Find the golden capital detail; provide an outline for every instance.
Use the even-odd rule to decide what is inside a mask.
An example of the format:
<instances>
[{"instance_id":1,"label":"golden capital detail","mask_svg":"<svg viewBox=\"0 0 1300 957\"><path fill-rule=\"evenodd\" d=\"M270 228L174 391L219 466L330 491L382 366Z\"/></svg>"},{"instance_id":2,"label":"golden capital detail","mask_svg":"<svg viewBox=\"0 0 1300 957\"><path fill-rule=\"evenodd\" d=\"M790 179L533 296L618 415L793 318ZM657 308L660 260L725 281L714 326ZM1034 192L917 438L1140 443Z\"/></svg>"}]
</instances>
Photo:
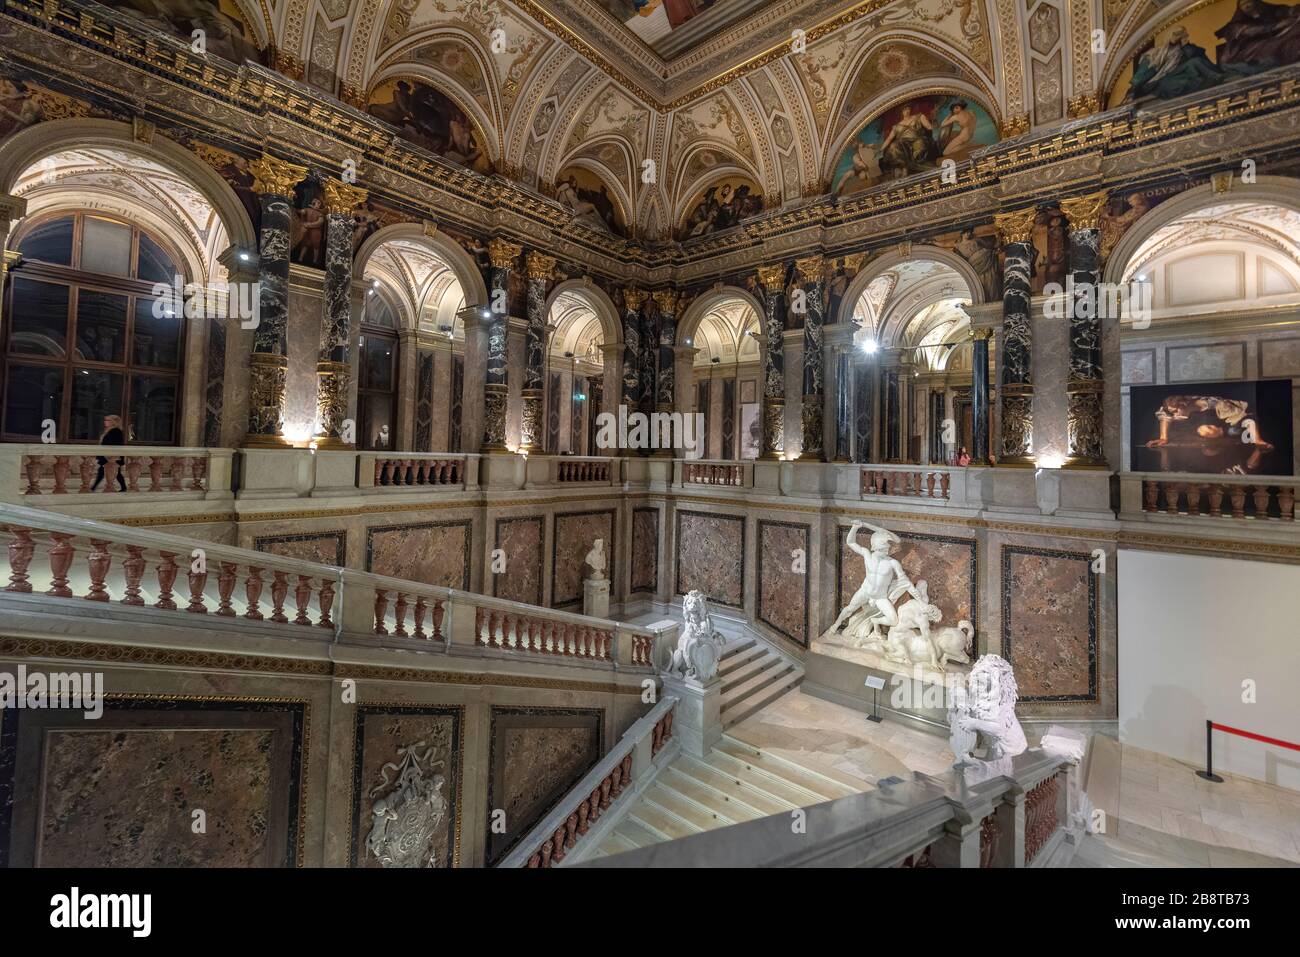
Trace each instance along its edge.
<instances>
[{"instance_id":1,"label":"golden capital detail","mask_svg":"<svg viewBox=\"0 0 1300 957\"><path fill-rule=\"evenodd\" d=\"M328 213L349 213L366 201L368 194L366 190L346 183L341 180L327 179L323 184L325 206Z\"/></svg>"},{"instance_id":2,"label":"golden capital detail","mask_svg":"<svg viewBox=\"0 0 1300 957\"><path fill-rule=\"evenodd\" d=\"M824 268L824 259L819 256L796 260L795 265L796 271L801 280L806 283L813 283L821 281Z\"/></svg>"},{"instance_id":3,"label":"golden capital detail","mask_svg":"<svg viewBox=\"0 0 1300 957\"><path fill-rule=\"evenodd\" d=\"M660 290L653 293L653 297L661 312L667 315L675 315L678 296L677 292L673 290Z\"/></svg>"},{"instance_id":4,"label":"golden capital detail","mask_svg":"<svg viewBox=\"0 0 1300 957\"><path fill-rule=\"evenodd\" d=\"M533 251L530 251L527 256L526 261L527 276L531 279L537 279L548 280L552 277L556 263L556 258Z\"/></svg>"},{"instance_id":5,"label":"golden capital detail","mask_svg":"<svg viewBox=\"0 0 1300 957\"><path fill-rule=\"evenodd\" d=\"M1068 222L1071 230L1096 230L1100 228L1101 220L1110 193L1105 190L1085 196L1061 200L1059 205Z\"/></svg>"},{"instance_id":6,"label":"golden capital detail","mask_svg":"<svg viewBox=\"0 0 1300 957\"><path fill-rule=\"evenodd\" d=\"M280 196L291 196L295 187L305 179L308 171L306 167L286 162L265 154L261 158L248 164L248 168L254 178L253 188L256 193Z\"/></svg>"},{"instance_id":7,"label":"golden capital detail","mask_svg":"<svg viewBox=\"0 0 1300 957\"><path fill-rule=\"evenodd\" d=\"M511 268L523 250L519 245L500 238L493 238L488 245L489 258L493 268Z\"/></svg>"},{"instance_id":8,"label":"golden capital detail","mask_svg":"<svg viewBox=\"0 0 1300 957\"><path fill-rule=\"evenodd\" d=\"M777 292L782 290L785 284L786 268L783 263L774 265L762 266L758 268L757 273L760 282L768 292Z\"/></svg>"},{"instance_id":9,"label":"golden capital detail","mask_svg":"<svg viewBox=\"0 0 1300 957\"><path fill-rule=\"evenodd\" d=\"M1002 245L1013 243L1032 243L1032 236L1038 210L1032 207L1014 212L994 215L995 227Z\"/></svg>"},{"instance_id":10,"label":"golden capital detail","mask_svg":"<svg viewBox=\"0 0 1300 957\"><path fill-rule=\"evenodd\" d=\"M647 297L647 293L641 290L635 289L628 289L624 291L624 299L626 310L635 312L640 310Z\"/></svg>"}]
</instances>

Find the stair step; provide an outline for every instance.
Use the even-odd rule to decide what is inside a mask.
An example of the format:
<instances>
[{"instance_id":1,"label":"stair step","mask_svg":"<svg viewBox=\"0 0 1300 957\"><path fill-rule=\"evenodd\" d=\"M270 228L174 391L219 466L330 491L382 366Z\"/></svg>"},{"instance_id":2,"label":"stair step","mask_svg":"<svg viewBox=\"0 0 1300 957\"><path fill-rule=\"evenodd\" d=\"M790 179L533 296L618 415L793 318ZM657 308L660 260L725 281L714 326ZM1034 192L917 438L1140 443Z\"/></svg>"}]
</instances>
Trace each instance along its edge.
<instances>
[{"instance_id":1,"label":"stair step","mask_svg":"<svg viewBox=\"0 0 1300 957\"><path fill-rule=\"evenodd\" d=\"M744 743L725 734L715 747L715 752L721 752L760 771L780 778L785 781L829 800L860 793L849 786L801 765L796 764Z\"/></svg>"},{"instance_id":2,"label":"stair step","mask_svg":"<svg viewBox=\"0 0 1300 957\"><path fill-rule=\"evenodd\" d=\"M721 709L725 718L726 712L747 698L757 693L769 685L777 682L792 673L796 673L796 668L783 659L779 659L779 666L767 668L756 673L747 680L735 685L729 690L722 691Z\"/></svg>"},{"instance_id":3,"label":"stair step","mask_svg":"<svg viewBox=\"0 0 1300 957\"><path fill-rule=\"evenodd\" d=\"M660 773L660 780L674 792L719 818L725 823L732 824L755 819L763 815L752 807L737 799L733 799L729 793L714 788L691 776L678 771L673 765Z\"/></svg>"},{"instance_id":4,"label":"stair step","mask_svg":"<svg viewBox=\"0 0 1300 957\"><path fill-rule=\"evenodd\" d=\"M721 689L724 702L729 692L746 683L760 674L784 667L789 667L787 662L779 656L768 654L745 661L723 678Z\"/></svg>"},{"instance_id":5,"label":"stair step","mask_svg":"<svg viewBox=\"0 0 1300 957\"><path fill-rule=\"evenodd\" d=\"M614 833L634 847L646 847L662 842L663 838L639 824L629 816L625 816L618 824Z\"/></svg>"},{"instance_id":6,"label":"stair step","mask_svg":"<svg viewBox=\"0 0 1300 957\"><path fill-rule=\"evenodd\" d=\"M645 794L645 799L662 810L680 819L699 831L714 829L734 822L707 809L663 783L658 780Z\"/></svg>"},{"instance_id":7,"label":"stair step","mask_svg":"<svg viewBox=\"0 0 1300 957\"><path fill-rule=\"evenodd\" d=\"M637 849L638 845L623 837L616 831L609 834L601 843L592 857L611 856L628 851Z\"/></svg>"},{"instance_id":8,"label":"stair step","mask_svg":"<svg viewBox=\"0 0 1300 957\"><path fill-rule=\"evenodd\" d=\"M725 644L721 656L720 661L725 662L730 658L736 655L754 648L758 648L765 651L754 638L739 638Z\"/></svg>"},{"instance_id":9,"label":"stair step","mask_svg":"<svg viewBox=\"0 0 1300 957\"><path fill-rule=\"evenodd\" d=\"M724 678L739 669L755 660L766 656L768 650L751 641L748 647L728 656L724 655L718 674Z\"/></svg>"},{"instance_id":10,"label":"stair step","mask_svg":"<svg viewBox=\"0 0 1300 957\"><path fill-rule=\"evenodd\" d=\"M714 748L706 760L709 766L722 774L740 779L749 787L760 791L785 804L784 810L824 803L828 798L818 793L766 772L740 759Z\"/></svg>"},{"instance_id":11,"label":"stair step","mask_svg":"<svg viewBox=\"0 0 1300 957\"><path fill-rule=\"evenodd\" d=\"M701 832L703 828L692 825L648 801L648 790L628 812L630 819L658 836L659 841L672 840L689 836Z\"/></svg>"},{"instance_id":12,"label":"stair step","mask_svg":"<svg viewBox=\"0 0 1300 957\"><path fill-rule=\"evenodd\" d=\"M729 706L724 702L720 715L723 725L724 731L738 724L800 685L803 679L803 672L792 670L778 680L765 686L745 700L734 702Z\"/></svg>"},{"instance_id":13,"label":"stair step","mask_svg":"<svg viewBox=\"0 0 1300 957\"><path fill-rule=\"evenodd\" d=\"M691 756L683 755L673 762L672 769L681 775L700 782L713 790L724 794L750 809L758 816L767 816L801 806L792 801L786 800L763 789L750 784L737 775L713 766Z\"/></svg>"}]
</instances>

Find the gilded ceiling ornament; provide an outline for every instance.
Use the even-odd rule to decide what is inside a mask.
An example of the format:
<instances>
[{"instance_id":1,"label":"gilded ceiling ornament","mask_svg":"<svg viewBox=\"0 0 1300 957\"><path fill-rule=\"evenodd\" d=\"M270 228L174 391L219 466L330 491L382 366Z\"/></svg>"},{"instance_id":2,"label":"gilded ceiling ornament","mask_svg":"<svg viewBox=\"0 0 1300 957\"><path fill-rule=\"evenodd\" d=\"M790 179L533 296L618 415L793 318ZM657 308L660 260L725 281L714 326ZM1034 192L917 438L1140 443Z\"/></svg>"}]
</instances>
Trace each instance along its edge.
<instances>
[{"instance_id":1,"label":"gilded ceiling ornament","mask_svg":"<svg viewBox=\"0 0 1300 957\"><path fill-rule=\"evenodd\" d=\"M1109 192L1105 190L1085 196L1062 200L1059 205L1069 223L1070 230L1096 230L1100 228L1101 219L1109 198Z\"/></svg>"},{"instance_id":2,"label":"gilded ceiling ornament","mask_svg":"<svg viewBox=\"0 0 1300 957\"><path fill-rule=\"evenodd\" d=\"M366 201L368 195L367 191L339 180L327 179L323 184L325 206L328 213L349 213Z\"/></svg>"},{"instance_id":3,"label":"gilded ceiling ornament","mask_svg":"<svg viewBox=\"0 0 1300 957\"><path fill-rule=\"evenodd\" d=\"M539 279L546 280L551 278L555 269L556 261L554 257L544 255L531 250L526 257L526 264L527 274L530 279Z\"/></svg>"},{"instance_id":4,"label":"gilded ceiling ornament","mask_svg":"<svg viewBox=\"0 0 1300 957\"><path fill-rule=\"evenodd\" d=\"M1031 207L1026 209L995 215L994 221L1001 245L1005 245L1013 243L1032 243L1032 235L1035 223L1037 212L1036 208Z\"/></svg>"},{"instance_id":5,"label":"gilded ceiling ornament","mask_svg":"<svg viewBox=\"0 0 1300 957\"><path fill-rule=\"evenodd\" d=\"M677 293L673 290L660 290L653 293L653 297L661 312L667 315L676 315Z\"/></svg>"},{"instance_id":6,"label":"gilded ceiling ornament","mask_svg":"<svg viewBox=\"0 0 1300 957\"><path fill-rule=\"evenodd\" d=\"M624 300L627 311L636 312L640 310L647 297L647 292L633 288L624 291Z\"/></svg>"},{"instance_id":7,"label":"gilded ceiling ornament","mask_svg":"<svg viewBox=\"0 0 1300 957\"><path fill-rule=\"evenodd\" d=\"M254 178L253 188L256 193L283 196L292 195L294 188L306 178L308 171L306 167L286 162L263 153L259 159L248 163L248 169Z\"/></svg>"},{"instance_id":8,"label":"gilded ceiling ornament","mask_svg":"<svg viewBox=\"0 0 1300 957\"><path fill-rule=\"evenodd\" d=\"M499 237L492 239L488 245L489 258L493 268L512 268L522 251L521 246Z\"/></svg>"},{"instance_id":9,"label":"gilded ceiling ornament","mask_svg":"<svg viewBox=\"0 0 1300 957\"><path fill-rule=\"evenodd\" d=\"M766 290L770 292L782 291L785 285L786 267L782 264L772 265L762 266L757 270L758 278Z\"/></svg>"},{"instance_id":10,"label":"gilded ceiling ornament","mask_svg":"<svg viewBox=\"0 0 1300 957\"><path fill-rule=\"evenodd\" d=\"M825 264L823 259L820 255L797 260L795 264L796 271L803 283L814 283L821 280Z\"/></svg>"}]
</instances>

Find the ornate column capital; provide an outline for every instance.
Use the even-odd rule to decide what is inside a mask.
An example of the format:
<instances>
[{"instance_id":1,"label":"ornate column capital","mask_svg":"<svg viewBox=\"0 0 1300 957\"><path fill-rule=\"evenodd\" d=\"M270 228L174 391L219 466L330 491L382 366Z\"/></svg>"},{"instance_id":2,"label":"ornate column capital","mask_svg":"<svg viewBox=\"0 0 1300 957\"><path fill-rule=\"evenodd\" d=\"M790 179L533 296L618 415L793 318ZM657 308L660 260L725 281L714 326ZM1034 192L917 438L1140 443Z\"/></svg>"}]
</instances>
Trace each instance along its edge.
<instances>
[{"instance_id":1,"label":"ornate column capital","mask_svg":"<svg viewBox=\"0 0 1300 957\"><path fill-rule=\"evenodd\" d=\"M994 218L994 223L1002 246L1014 243L1032 243L1032 235L1037 213L1036 208L1031 207L1013 212L996 214Z\"/></svg>"},{"instance_id":2,"label":"ornate column capital","mask_svg":"<svg viewBox=\"0 0 1300 957\"><path fill-rule=\"evenodd\" d=\"M0 222L5 228L0 231L0 240L7 229L9 224L16 220L23 218L26 214L28 204L25 198L9 194L0 193Z\"/></svg>"},{"instance_id":3,"label":"ornate column capital","mask_svg":"<svg viewBox=\"0 0 1300 957\"><path fill-rule=\"evenodd\" d=\"M636 312L640 310L647 297L647 292L633 288L624 290L624 297L625 307L627 311Z\"/></svg>"},{"instance_id":4,"label":"ornate column capital","mask_svg":"<svg viewBox=\"0 0 1300 957\"><path fill-rule=\"evenodd\" d=\"M264 153L259 159L248 163L248 170L254 176L253 190L259 194L286 196L292 195L294 187L307 177L308 171L306 167L286 162Z\"/></svg>"},{"instance_id":5,"label":"ornate column capital","mask_svg":"<svg viewBox=\"0 0 1300 957\"><path fill-rule=\"evenodd\" d=\"M814 256L796 260L795 264L796 272L803 283L813 283L820 282L823 276L825 262L822 256Z\"/></svg>"},{"instance_id":6,"label":"ornate column capital","mask_svg":"<svg viewBox=\"0 0 1300 957\"><path fill-rule=\"evenodd\" d=\"M368 196L368 191L335 179L326 179L323 184L324 202L327 213L336 214L344 214L348 213L365 202Z\"/></svg>"},{"instance_id":7,"label":"ornate column capital","mask_svg":"<svg viewBox=\"0 0 1300 957\"><path fill-rule=\"evenodd\" d=\"M491 239L488 245L488 252L491 265L495 268L512 268L523 250L519 244L512 243L500 237Z\"/></svg>"},{"instance_id":8,"label":"ornate column capital","mask_svg":"<svg viewBox=\"0 0 1300 957\"><path fill-rule=\"evenodd\" d=\"M757 273L759 281L768 293L781 292L785 287L786 265L778 263L773 265L762 266L758 268Z\"/></svg>"},{"instance_id":9,"label":"ornate column capital","mask_svg":"<svg viewBox=\"0 0 1300 957\"><path fill-rule=\"evenodd\" d=\"M1100 228L1101 220L1110 192L1103 190L1086 196L1062 200L1059 205L1069 224L1071 230L1096 230Z\"/></svg>"},{"instance_id":10,"label":"ornate column capital","mask_svg":"<svg viewBox=\"0 0 1300 957\"><path fill-rule=\"evenodd\" d=\"M534 251L529 251L526 258L526 267L528 279L537 279L548 280L552 277L556 263L556 258L549 256Z\"/></svg>"},{"instance_id":11,"label":"ornate column capital","mask_svg":"<svg viewBox=\"0 0 1300 957\"><path fill-rule=\"evenodd\" d=\"M659 290L652 294L654 300L663 314L668 315L675 316L678 297L676 290Z\"/></svg>"}]
</instances>

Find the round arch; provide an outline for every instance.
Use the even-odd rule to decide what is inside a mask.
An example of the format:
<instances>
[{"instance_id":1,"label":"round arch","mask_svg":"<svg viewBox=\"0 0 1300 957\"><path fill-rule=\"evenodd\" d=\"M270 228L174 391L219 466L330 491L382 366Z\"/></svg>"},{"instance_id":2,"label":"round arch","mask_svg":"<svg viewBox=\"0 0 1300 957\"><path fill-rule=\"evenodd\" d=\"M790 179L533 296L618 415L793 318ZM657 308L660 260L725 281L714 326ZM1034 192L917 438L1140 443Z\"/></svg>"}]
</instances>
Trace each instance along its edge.
<instances>
[{"instance_id":1,"label":"round arch","mask_svg":"<svg viewBox=\"0 0 1300 957\"><path fill-rule=\"evenodd\" d=\"M586 300L599 320L605 345L618 344L623 343L622 328L617 309L607 293L587 278L565 280L555 285L545 301L543 315L549 318L552 309L557 299L566 292L579 295Z\"/></svg>"},{"instance_id":2,"label":"round arch","mask_svg":"<svg viewBox=\"0 0 1300 957\"><path fill-rule=\"evenodd\" d=\"M1102 281L1113 283L1122 282L1125 269L1132 258L1151 235L1178 219L1212 205L1244 203L1260 203L1280 206L1300 212L1300 180L1285 177L1260 175L1254 184L1241 184L1234 180L1230 188L1223 192L1216 192L1213 185L1208 183L1191 188L1151 209L1128 229L1111 252L1104 266Z\"/></svg>"},{"instance_id":3,"label":"round arch","mask_svg":"<svg viewBox=\"0 0 1300 957\"><path fill-rule=\"evenodd\" d=\"M678 344L685 344L689 338L692 342L701 322L708 313L721 302L739 298L752 308L757 318L761 335L767 336L766 317L763 307L755 297L746 290L735 286L724 285L715 287L698 296L679 319L676 340Z\"/></svg>"},{"instance_id":4,"label":"round arch","mask_svg":"<svg viewBox=\"0 0 1300 957\"><path fill-rule=\"evenodd\" d=\"M917 261L936 261L948 266L958 273L966 284L972 305L984 303L984 291L982 282L972 266L957 253L936 246L926 245L913 245L906 256L896 250L888 252L875 259L855 277L848 287L841 301L840 314L833 319L837 323L851 323L857 303L872 281L890 269L908 262Z\"/></svg>"},{"instance_id":5,"label":"round arch","mask_svg":"<svg viewBox=\"0 0 1300 957\"><path fill-rule=\"evenodd\" d=\"M136 141L131 124L102 119L71 118L40 123L23 130L0 145L0 191L10 193L24 171L42 159L68 150L105 147L131 153L167 166L190 182L216 210L224 225L231 244L238 249L257 250L258 243L251 219L230 185L214 170L181 145L158 134L148 145Z\"/></svg>"},{"instance_id":6,"label":"round arch","mask_svg":"<svg viewBox=\"0 0 1300 957\"><path fill-rule=\"evenodd\" d=\"M363 275L370 258L385 243L395 240L408 240L427 246L448 264L455 274L464 292L467 306L485 306L488 302L488 295L482 274L472 257L455 241L440 233L428 234L421 223L401 223L382 228L365 240L356 255L354 262L354 275Z\"/></svg>"},{"instance_id":7,"label":"round arch","mask_svg":"<svg viewBox=\"0 0 1300 957\"><path fill-rule=\"evenodd\" d=\"M674 231L680 228L691 211L690 202L712 185L724 179L735 177L749 178L761 191L764 177L748 164L725 149L709 141L704 141L689 148L681 158L680 169L686 170L691 157L696 153L707 150L727 157L727 162L721 163L688 184L679 178L674 184L673 210L671 227Z\"/></svg>"}]
</instances>

